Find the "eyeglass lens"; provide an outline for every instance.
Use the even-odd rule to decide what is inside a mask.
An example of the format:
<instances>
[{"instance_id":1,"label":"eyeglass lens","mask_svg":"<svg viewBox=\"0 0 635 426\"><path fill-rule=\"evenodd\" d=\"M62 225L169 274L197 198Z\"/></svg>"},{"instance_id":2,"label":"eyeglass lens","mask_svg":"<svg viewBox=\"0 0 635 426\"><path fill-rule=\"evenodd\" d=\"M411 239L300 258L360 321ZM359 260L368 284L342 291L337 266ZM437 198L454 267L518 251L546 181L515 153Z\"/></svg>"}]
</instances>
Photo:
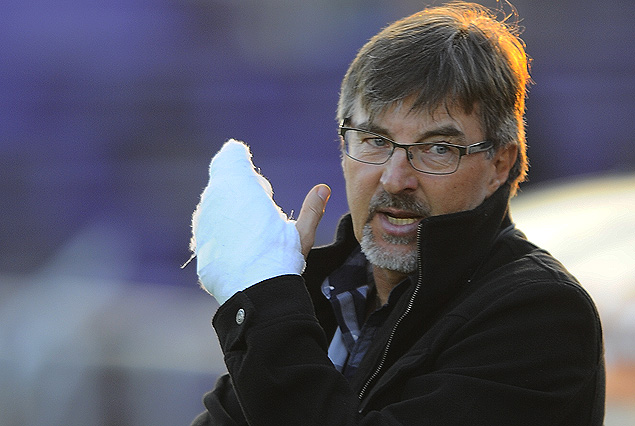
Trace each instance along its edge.
<instances>
[{"instance_id":1,"label":"eyeglass lens","mask_svg":"<svg viewBox=\"0 0 635 426\"><path fill-rule=\"evenodd\" d=\"M440 173L450 173L456 170L461 156L458 149L443 143L423 143L421 144L408 145L409 159L413 167L421 172ZM390 158L396 148L391 140L376 135L357 130L345 130L344 137L347 155L359 161L374 164L383 164Z\"/></svg>"}]
</instances>

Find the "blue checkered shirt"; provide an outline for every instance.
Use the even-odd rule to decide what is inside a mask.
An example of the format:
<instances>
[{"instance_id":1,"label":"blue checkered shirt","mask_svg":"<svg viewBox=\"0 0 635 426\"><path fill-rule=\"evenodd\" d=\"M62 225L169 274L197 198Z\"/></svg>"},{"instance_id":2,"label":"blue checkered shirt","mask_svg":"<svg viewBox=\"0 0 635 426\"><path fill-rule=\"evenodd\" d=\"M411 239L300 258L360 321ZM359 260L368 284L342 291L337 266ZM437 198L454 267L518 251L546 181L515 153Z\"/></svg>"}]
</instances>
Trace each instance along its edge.
<instances>
[{"instance_id":1,"label":"blue checkered shirt","mask_svg":"<svg viewBox=\"0 0 635 426\"><path fill-rule=\"evenodd\" d=\"M391 293L387 304L376 310L368 305L376 301L376 291L372 271L372 267L358 247L349 257L343 265L326 278L322 285L322 292L331 303L338 325L337 329L328 349L328 355L335 366L347 379L352 378L368 349L377 331L383 324L398 299L411 282L411 279L407 279L396 287ZM367 317L368 310L374 311Z\"/></svg>"}]
</instances>

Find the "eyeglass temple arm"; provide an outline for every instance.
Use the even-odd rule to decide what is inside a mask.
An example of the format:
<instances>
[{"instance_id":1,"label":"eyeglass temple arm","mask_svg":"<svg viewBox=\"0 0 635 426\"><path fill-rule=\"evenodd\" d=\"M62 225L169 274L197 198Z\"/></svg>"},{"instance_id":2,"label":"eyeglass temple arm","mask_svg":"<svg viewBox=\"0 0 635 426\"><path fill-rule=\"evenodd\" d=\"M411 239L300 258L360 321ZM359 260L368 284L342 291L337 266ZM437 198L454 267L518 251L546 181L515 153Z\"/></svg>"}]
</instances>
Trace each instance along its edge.
<instances>
[{"instance_id":1,"label":"eyeglass temple arm","mask_svg":"<svg viewBox=\"0 0 635 426\"><path fill-rule=\"evenodd\" d=\"M467 147L463 147L462 154L463 155L468 155L489 150L489 149L493 148L493 143L490 141L484 141Z\"/></svg>"}]
</instances>

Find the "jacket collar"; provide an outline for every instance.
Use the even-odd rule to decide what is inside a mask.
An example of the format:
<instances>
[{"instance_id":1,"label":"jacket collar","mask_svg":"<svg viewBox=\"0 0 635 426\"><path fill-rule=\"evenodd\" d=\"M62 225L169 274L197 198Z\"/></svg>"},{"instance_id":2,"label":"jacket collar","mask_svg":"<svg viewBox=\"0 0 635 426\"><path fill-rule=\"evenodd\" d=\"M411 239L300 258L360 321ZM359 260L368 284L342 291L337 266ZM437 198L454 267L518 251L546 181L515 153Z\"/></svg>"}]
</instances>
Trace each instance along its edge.
<instances>
[{"instance_id":1,"label":"jacket collar","mask_svg":"<svg viewBox=\"0 0 635 426\"><path fill-rule=\"evenodd\" d=\"M424 220L419 226L419 274L418 281L420 285L416 306L420 316L429 320L470 281L484 273L483 267L500 232L504 229L513 226L508 213L510 186L505 184L479 206L472 210L431 217Z\"/></svg>"}]
</instances>

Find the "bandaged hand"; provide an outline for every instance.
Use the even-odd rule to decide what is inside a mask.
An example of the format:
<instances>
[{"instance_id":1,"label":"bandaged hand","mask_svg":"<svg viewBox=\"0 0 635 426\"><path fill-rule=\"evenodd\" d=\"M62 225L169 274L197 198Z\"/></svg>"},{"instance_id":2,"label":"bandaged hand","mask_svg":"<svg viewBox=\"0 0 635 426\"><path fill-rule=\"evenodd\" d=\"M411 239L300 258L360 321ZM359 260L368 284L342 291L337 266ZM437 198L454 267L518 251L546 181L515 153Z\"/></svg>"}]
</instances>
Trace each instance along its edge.
<instances>
[{"instance_id":1,"label":"bandaged hand","mask_svg":"<svg viewBox=\"0 0 635 426\"><path fill-rule=\"evenodd\" d=\"M272 198L273 192L270 183L254 169L249 148L241 142L230 139L212 159L209 171L209 182L193 215L191 249L197 258L197 271L201 285L222 304L236 293L252 285L273 277L289 274L301 274L305 265L300 238L294 221L289 219L275 203Z\"/></svg>"}]
</instances>

